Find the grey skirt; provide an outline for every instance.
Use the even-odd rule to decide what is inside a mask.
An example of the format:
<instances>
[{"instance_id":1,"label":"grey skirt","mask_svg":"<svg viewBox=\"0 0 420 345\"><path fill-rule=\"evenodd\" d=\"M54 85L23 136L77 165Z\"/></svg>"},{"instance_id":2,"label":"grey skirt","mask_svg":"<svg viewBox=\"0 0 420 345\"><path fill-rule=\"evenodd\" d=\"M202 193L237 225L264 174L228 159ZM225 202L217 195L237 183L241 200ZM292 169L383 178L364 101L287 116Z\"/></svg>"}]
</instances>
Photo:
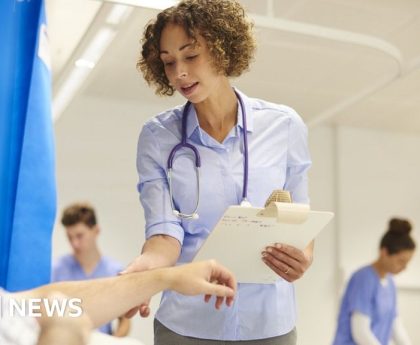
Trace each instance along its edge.
<instances>
[{"instance_id":1,"label":"grey skirt","mask_svg":"<svg viewBox=\"0 0 420 345\"><path fill-rule=\"evenodd\" d=\"M297 333L295 328L290 332L281 336L264 339L241 341L224 341L200 339L191 337L182 336L170 330L157 320L155 318L154 323L154 345L229 345L233 344L254 345L296 345L297 341Z\"/></svg>"}]
</instances>

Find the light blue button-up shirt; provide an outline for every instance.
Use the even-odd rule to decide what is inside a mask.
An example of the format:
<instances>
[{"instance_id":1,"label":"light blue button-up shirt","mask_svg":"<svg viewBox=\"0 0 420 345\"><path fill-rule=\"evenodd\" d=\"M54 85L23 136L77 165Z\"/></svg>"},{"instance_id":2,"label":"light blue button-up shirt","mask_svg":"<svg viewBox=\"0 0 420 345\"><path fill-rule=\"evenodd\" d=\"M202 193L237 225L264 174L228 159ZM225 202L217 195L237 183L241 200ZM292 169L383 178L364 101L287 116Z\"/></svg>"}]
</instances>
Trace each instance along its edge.
<instances>
[{"instance_id":1,"label":"light blue button-up shirt","mask_svg":"<svg viewBox=\"0 0 420 345\"><path fill-rule=\"evenodd\" d=\"M166 174L167 160L171 150L181 139L181 121L183 105L160 114L145 124L139 138L137 161L139 180L138 188L146 219L146 238L160 234L172 236L183 245L178 263L185 263L191 261L228 206L240 204L242 198L243 178L243 139L242 110L238 103L237 123L221 144L200 128L194 106L190 107L187 124L187 138L198 150L201 157L199 220L178 219L172 212ZM169 291L164 292L156 317L164 325L178 334L205 339L230 340L246 340L267 338L286 334L294 328L296 317L294 286L280 278L275 284L239 284L234 306L217 311L212 303L205 304L202 296L188 297ZM311 164L307 144L307 129L300 117L294 110L288 107L250 98L239 92L243 100L246 111L249 159L248 200L254 206L261 207L274 189L290 190L294 202L309 203L307 188L307 171ZM183 213L192 213L197 197L194 157L189 149L177 153L173 168L173 194L175 207ZM234 247L231 255L235 255Z\"/></svg>"}]
</instances>

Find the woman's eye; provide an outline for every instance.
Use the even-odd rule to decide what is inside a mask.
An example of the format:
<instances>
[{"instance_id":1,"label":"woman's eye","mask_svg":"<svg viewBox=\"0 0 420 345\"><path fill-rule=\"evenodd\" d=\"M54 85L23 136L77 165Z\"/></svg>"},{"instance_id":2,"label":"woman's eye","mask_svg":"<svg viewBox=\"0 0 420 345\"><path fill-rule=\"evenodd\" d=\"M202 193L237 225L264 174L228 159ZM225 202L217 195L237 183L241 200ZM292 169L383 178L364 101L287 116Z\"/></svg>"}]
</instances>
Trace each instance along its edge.
<instances>
[{"instance_id":1,"label":"woman's eye","mask_svg":"<svg viewBox=\"0 0 420 345\"><path fill-rule=\"evenodd\" d=\"M186 56L188 57L185 59L190 60L191 60L195 59L198 55L194 55L190 56Z\"/></svg>"},{"instance_id":2,"label":"woman's eye","mask_svg":"<svg viewBox=\"0 0 420 345\"><path fill-rule=\"evenodd\" d=\"M175 63L172 61L167 61L169 62L164 62L164 66L171 66Z\"/></svg>"}]
</instances>

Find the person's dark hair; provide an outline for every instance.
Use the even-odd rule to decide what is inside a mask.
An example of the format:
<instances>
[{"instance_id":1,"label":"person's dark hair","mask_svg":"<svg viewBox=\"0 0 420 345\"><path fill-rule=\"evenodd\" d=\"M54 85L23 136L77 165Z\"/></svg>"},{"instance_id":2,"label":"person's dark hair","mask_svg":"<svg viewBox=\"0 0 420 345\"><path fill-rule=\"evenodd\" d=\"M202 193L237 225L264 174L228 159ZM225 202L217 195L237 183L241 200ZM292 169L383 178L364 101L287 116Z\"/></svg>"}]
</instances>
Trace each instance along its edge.
<instances>
[{"instance_id":1,"label":"person's dark hair","mask_svg":"<svg viewBox=\"0 0 420 345\"><path fill-rule=\"evenodd\" d=\"M416 246L414 241L410 234L412 227L411 223L405 219L393 218L389 221L388 230L383 236L380 243L380 248L386 248L390 255L396 254L404 250L414 250Z\"/></svg>"},{"instance_id":2,"label":"person's dark hair","mask_svg":"<svg viewBox=\"0 0 420 345\"><path fill-rule=\"evenodd\" d=\"M167 24L176 24L183 27L188 35L196 42L196 34L201 35L205 40L211 56L213 65L216 71L230 77L237 77L247 70L254 56L256 45L255 39L252 31L253 25L247 18L243 7L235 0L184 0L177 5L164 10L158 14L156 19L150 22L145 29L142 41L142 51L136 66L138 70L142 72L147 83L156 87L156 94L172 96L176 90L170 85L165 73L164 65L160 58L160 40L162 31Z\"/></svg>"},{"instance_id":3,"label":"person's dark hair","mask_svg":"<svg viewBox=\"0 0 420 345\"><path fill-rule=\"evenodd\" d=\"M92 228L97 224L95 212L94 208L90 205L86 203L75 203L70 205L64 209L62 214L61 221L62 225L66 227L75 225L79 223L83 223L90 228Z\"/></svg>"}]
</instances>

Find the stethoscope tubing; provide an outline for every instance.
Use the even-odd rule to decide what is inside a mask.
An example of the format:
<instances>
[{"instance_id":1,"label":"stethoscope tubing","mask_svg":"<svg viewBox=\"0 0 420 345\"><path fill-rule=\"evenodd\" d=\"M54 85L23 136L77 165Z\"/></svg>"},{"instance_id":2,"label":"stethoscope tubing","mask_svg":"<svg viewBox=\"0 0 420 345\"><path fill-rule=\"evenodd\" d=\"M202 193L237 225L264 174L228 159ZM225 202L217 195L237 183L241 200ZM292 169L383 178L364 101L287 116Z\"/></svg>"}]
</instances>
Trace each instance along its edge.
<instances>
[{"instance_id":1,"label":"stethoscope tubing","mask_svg":"<svg viewBox=\"0 0 420 345\"><path fill-rule=\"evenodd\" d=\"M169 189L171 207L174 214L178 217L186 219L197 219L198 217L197 211L199 206L200 198L200 178L201 158L198 149L193 145L187 142L187 133L186 135L188 111L192 103L188 101L185 105L183 110L182 117L181 142L173 147L169 155L167 163L167 174ZM197 182L197 198L194 210L190 215L176 210L173 199L172 176L173 164L175 157L177 151L182 149L185 148L192 150L195 158L195 163ZM242 197L242 202L247 202L248 176L248 145L247 134L246 111L242 98L236 90L234 90L242 111L243 143L244 170Z\"/></svg>"}]
</instances>

